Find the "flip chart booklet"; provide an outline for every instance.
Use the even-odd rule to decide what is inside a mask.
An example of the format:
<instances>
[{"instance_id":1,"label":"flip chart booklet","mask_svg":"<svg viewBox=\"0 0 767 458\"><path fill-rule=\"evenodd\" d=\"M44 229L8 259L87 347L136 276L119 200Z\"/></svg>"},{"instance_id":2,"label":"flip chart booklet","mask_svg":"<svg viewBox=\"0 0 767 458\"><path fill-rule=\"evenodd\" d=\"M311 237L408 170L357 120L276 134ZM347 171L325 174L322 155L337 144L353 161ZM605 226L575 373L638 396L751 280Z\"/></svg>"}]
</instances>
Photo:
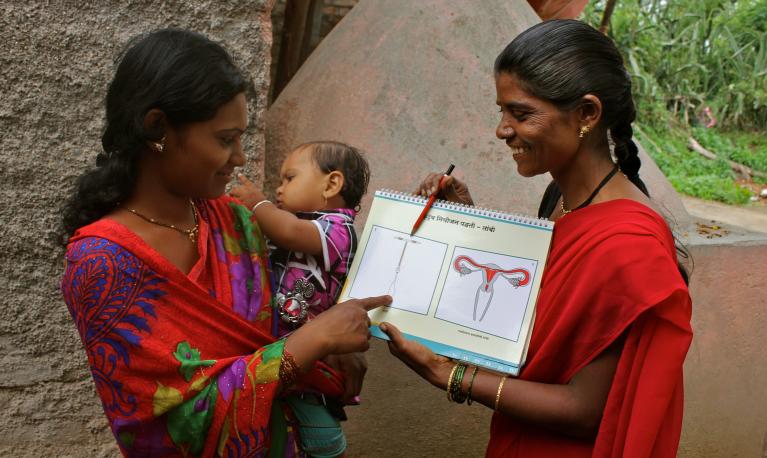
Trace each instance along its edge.
<instances>
[{"instance_id":1,"label":"flip chart booklet","mask_svg":"<svg viewBox=\"0 0 767 458\"><path fill-rule=\"evenodd\" d=\"M434 204L414 236L410 235L411 228L427 201L424 197L382 189L375 193L372 206L340 300L389 294L393 299L392 304L370 312L373 336L384 339L389 339L377 326L385 321L395 324L408 338L419 341L439 354L516 376L524 363L534 320L536 301L553 231L553 223L547 220L439 201Z\"/></svg>"}]
</instances>

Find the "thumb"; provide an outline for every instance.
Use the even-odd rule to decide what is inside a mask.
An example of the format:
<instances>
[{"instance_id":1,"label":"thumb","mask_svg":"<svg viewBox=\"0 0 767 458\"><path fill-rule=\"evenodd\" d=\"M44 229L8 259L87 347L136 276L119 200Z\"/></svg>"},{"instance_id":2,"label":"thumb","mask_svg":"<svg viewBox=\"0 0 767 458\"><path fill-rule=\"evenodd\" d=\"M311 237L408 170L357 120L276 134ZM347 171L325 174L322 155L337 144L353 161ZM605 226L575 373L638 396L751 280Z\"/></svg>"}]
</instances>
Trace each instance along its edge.
<instances>
[{"instance_id":1,"label":"thumb","mask_svg":"<svg viewBox=\"0 0 767 458\"><path fill-rule=\"evenodd\" d=\"M404 339L400 330L396 327L390 323L384 322L379 325L379 329L387 335L396 346L399 346Z\"/></svg>"}]
</instances>

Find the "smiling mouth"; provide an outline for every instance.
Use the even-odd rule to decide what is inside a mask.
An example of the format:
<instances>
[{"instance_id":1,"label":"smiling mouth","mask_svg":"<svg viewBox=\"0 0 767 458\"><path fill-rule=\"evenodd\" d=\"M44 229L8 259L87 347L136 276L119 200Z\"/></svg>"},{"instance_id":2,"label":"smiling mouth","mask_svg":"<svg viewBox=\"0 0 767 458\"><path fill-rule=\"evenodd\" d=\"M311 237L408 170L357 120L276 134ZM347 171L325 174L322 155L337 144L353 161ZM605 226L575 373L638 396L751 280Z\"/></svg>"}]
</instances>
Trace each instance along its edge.
<instances>
[{"instance_id":1,"label":"smiling mouth","mask_svg":"<svg viewBox=\"0 0 767 458\"><path fill-rule=\"evenodd\" d=\"M528 149L527 148L509 145L509 147L512 153L512 157L514 158L519 157L527 153Z\"/></svg>"}]
</instances>

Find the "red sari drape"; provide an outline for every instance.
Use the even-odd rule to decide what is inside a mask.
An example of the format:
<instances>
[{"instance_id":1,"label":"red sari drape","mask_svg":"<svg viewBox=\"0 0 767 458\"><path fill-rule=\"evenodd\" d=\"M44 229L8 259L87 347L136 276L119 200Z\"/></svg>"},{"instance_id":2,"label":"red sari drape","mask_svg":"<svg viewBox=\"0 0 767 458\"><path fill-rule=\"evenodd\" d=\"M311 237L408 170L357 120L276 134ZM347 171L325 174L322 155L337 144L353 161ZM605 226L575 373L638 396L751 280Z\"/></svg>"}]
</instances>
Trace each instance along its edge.
<instances>
[{"instance_id":1,"label":"red sari drape","mask_svg":"<svg viewBox=\"0 0 767 458\"><path fill-rule=\"evenodd\" d=\"M196 201L200 216L198 251L201 257L189 274L184 274L127 228L106 218L78 230L71 240L66 254L67 266L62 282L63 295L83 342L99 396L122 453L127 456L253 456L259 454L290 456L295 452L295 439L290 426L290 412L278 402L278 375L284 343L271 336L272 308L266 244L248 209L225 196L219 199ZM322 364L302 379L302 386L337 397L342 391L342 379Z\"/></svg>"},{"instance_id":2,"label":"red sari drape","mask_svg":"<svg viewBox=\"0 0 767 458\"><path fill-rule=\"evenodd\" d=\"M687 288L677 268L674 240L664 220L653 210L635 201L620 199L592 205L562 217L555 226L550 253L537 306L537 314L526 365L520 375L521 379L554 384L566 384L581 369L625 333L625 340L596 440L576 440L496 413L493 418L487 457L658 457L675 456L681 431L683 400L682 365L692 337L690 324L691 303Z\"/></svg>"}]
</instances>

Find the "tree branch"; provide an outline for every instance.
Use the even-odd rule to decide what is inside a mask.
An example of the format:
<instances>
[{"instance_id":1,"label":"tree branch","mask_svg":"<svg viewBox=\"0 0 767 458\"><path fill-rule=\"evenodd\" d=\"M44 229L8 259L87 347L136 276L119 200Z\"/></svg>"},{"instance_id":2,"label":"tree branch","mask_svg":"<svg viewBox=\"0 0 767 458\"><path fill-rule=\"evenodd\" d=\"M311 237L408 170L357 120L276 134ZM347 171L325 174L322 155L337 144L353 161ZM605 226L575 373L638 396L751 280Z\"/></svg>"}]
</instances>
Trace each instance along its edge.
<instances>
[{"instance_id":1,"label":"tree branch","mask_svg":"<svg viewBox=\"0 0 767 458\"><path fill-rule=\"evenodd\" d=\"M726 161L732 170L748 178L755 176L767 178L767 173L756 171L747 166L727 159ZM688 141L688 148L709 159L716 160L718 155L706 149L701 145L691 136Z\"/></svg>"}]
</instances>

